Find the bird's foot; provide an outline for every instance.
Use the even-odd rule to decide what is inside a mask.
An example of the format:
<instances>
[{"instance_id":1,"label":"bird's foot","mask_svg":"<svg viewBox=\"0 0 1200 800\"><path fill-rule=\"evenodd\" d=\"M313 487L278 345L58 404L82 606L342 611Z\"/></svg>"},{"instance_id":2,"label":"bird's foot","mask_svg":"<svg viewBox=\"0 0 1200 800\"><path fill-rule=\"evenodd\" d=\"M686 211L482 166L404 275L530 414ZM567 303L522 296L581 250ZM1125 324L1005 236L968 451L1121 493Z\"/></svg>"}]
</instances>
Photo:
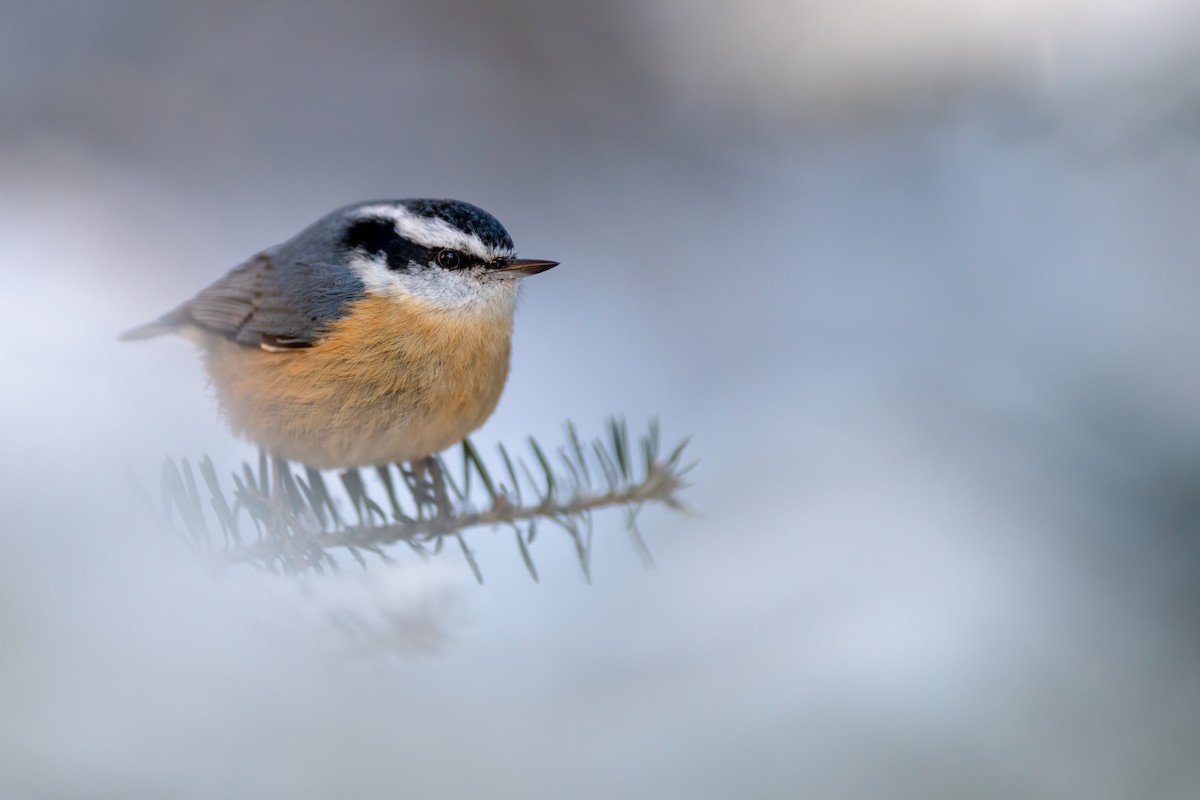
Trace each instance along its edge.
<instances>
[{"instance_id":1,"label":"bird's foot","mask_svg":"<svg viewBox=\"0 0 1200 800\"><path fill-rule=\"evenodd\" d=\"M454 510L448 494L446 480L439 460L432 455L418 461L411 462L413 495L420 509L428 508L432 511L431 518L437 523L443 523L453 517Z\"/></svg>"}]
</instances>

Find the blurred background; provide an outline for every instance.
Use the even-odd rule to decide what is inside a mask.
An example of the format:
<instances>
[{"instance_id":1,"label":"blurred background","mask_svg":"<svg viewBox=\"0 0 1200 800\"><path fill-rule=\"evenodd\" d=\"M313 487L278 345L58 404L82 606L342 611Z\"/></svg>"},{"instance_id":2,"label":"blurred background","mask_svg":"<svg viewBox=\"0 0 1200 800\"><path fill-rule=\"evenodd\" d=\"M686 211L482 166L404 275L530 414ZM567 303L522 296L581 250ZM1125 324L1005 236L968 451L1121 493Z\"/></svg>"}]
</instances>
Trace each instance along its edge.
<instances>
[{"instance_id":1,"label":"blurred background","mask_svg":"<svg viewBox=\"0 0 1200 800\"><path fill-rule=\"evenodd\" d=\"M1200 11L1186 0L790 0L671 0L161 3L144 0L48 0L0 9L0 275L3 284L0 497L5 531L0 580L0 793L7 798L650 797L1193 798L1200 783L1200 587L1200 340L1198 246ZM543 582L530 581L508 534L471 534L487 583L478 588L457 553L323 579L209 572L147 526L128 490L130 476L155 491L164 457L209 455L226 472L253 451L224 430L195 353L181 340L118 345L116 333L168 310L237 263L340 205L371 197L453 196L483 205L506 224L524 255L563 262L525 287L508 390L477 444L559 438L563 419L596 436L607 414L625 413L635 430L659 414L667 440L693 435L695 519L651 509L641 523L659 568L644 569L614 513L598 516L592 586L583 581L568 538L546 530L532 548ZM347 614L364 633L353 640L329 620Z\"/></svg>"}]
</instances>

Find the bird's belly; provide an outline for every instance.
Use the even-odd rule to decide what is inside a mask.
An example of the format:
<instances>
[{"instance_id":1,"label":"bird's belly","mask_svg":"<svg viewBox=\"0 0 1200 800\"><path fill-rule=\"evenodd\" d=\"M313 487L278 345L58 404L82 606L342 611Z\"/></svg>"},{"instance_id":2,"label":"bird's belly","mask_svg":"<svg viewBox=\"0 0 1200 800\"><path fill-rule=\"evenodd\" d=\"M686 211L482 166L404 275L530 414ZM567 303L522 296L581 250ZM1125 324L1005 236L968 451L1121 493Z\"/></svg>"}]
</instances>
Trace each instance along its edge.
<instances>
[{"instance_id":1,"label":"bird's belly","mask_svg":"<svg viewBox=\"0 0 1200 800\"><path fill-rule=\"evenodd\" d=\"M414 460L449 447L483 424L496 406L508 374L512 318L436 314L414 304L409 308L390 299L372 297L360 301L313 347L284 352L269 352L222 341L209 348L209 368L223 409L235 431L279 456L321 468L346 467Z\"/></svg>"}]
</instances>

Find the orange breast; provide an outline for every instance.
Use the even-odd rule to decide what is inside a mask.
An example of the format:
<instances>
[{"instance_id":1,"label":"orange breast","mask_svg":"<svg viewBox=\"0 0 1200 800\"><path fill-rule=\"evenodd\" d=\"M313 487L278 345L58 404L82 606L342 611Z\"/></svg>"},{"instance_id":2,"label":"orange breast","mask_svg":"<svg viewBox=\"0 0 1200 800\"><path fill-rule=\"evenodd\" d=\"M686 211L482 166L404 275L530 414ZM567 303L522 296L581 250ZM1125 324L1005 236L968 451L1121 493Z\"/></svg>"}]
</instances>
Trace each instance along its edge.
<instances>
[{"instance_id":1,"label":"orange breast","mask_svg":"<svg viewBox=\"0 0 1200 800\"><path fill-rule=\"evenodd\" d=\"M324 469L418 459L453 445L481 425L495 409L509 370L512 327L512 314L440 309L415 300L368 297L356 302L314 347L284 352L269 352L220 339L208 342L208 367L222 407L234 430L282 457Z\"/></svg>"}]
</instances>

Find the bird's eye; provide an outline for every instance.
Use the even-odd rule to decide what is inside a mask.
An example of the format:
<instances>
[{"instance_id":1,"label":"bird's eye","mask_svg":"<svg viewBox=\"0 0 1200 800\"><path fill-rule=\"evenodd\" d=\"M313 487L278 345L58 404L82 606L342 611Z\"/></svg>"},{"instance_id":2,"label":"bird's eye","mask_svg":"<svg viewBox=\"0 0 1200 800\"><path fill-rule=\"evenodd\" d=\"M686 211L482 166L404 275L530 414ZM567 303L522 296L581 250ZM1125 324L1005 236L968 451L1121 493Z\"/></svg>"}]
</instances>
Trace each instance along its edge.
<instances>
[{"instance_id":1,"label":"bird's eye","mask_svg":"<svg viewBox=\"0 0 1200 800\"><path fill-rule=\"evenodd\" d=\"M465 266L465 260L459 252L451 249L443 249L438 252L437 257L437 261L440 266L446 269L451 270L458 269Z\"/></svg>"}]
</instances>

